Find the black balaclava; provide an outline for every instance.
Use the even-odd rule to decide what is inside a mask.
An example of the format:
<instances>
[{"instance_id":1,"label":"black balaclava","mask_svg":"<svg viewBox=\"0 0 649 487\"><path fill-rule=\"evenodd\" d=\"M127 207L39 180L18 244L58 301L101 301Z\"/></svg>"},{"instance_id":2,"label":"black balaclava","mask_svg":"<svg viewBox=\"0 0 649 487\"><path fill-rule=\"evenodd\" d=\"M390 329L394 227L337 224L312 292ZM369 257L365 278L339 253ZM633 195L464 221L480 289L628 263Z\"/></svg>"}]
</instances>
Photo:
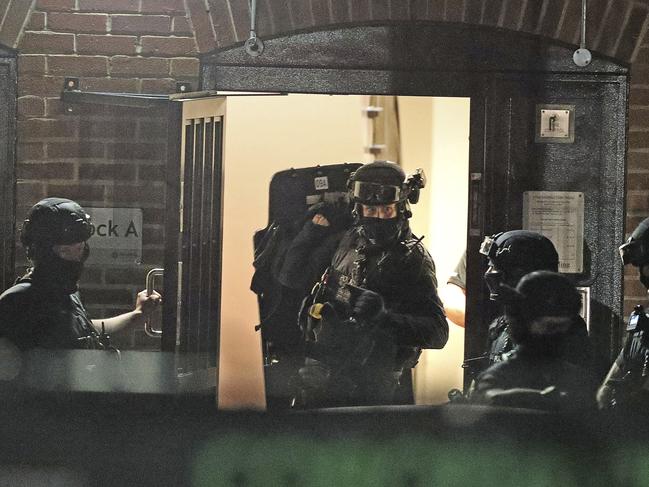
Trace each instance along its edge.
<instances>
[{"instance_id":1,"label":"black balaclava","mask_svg":"<svg viewBox=\"0 0 649 487\"><path fill-rule=\"evenodd\" d=\"M485 274L484 279L490 291L490 300L499 301L501 285L505 284L511 287L516 287L521 277L530 272L541 270L557 272L558 268L558 255L551 241L539 233L523 230L513 230L485 238L480 251L489 258L489 268Z\"/></svg>"},{"instance_id":2,"label":"black balaclava","mask_svg":"<svg viewBox=\"0 0 649 487\"><path fill-rule=\"evenodd\" d=\"M81 277L85 262L89 254L89 246L85 244L84 254L81 261L73 261L64 259L58 256L51 247L35 249L35 254L33 258L34 266L31 272L31 277L34 282L45 286L52 289L59 289L66 294L72 294L78 290L78 281Z\"/></svg>"},{"instance_id":3,"label":"black balaclava","mask_svg":"<svg viewBox=\"0 0 649 487\"><path fill-rule=\"evenodd\" d=\"M91 236L91 227L90 218L82 207L75 202L64 198L45 198L32 207L23 225L21 240L26 250L28 256L35 266L31 271L30 276L34 284L44 286L53 292L60 291L66 294L77 292L77 283L81 275L84 263L89 254L89 248L86 242L83 256L80 261L72 261L61 258L53 250L54 245L67 245L86 241Z\"/></svg>"},{"instance_id":4,"label":"black balaclava","mask_svg":"<svg viewBox=\"0 0 649 487\"><path fill-rule=\"evenodd\" d=\"M409 228L407 220L398 217L387 219L364 217L360 217L359 222L361 233L373 244L383 247L388 247L404 239L404 236L409 232L405 231Z\"/></svg>"},{"instance_id":5,"label":"black balaclava","mask_svg":"<svg viewBox=\"0 0 649 487\"><path fill-rule=\"evenodd\" d=\"M531 354L544 357L560 357L565 351L565 343L568 336L573 322L577 319L581 306L581 297L569 279L558 273L547 271L536 271L522 277L514 293L505 293L505 314L510 324L510 333L513 340Z\"/></svg>"}]
</instances>

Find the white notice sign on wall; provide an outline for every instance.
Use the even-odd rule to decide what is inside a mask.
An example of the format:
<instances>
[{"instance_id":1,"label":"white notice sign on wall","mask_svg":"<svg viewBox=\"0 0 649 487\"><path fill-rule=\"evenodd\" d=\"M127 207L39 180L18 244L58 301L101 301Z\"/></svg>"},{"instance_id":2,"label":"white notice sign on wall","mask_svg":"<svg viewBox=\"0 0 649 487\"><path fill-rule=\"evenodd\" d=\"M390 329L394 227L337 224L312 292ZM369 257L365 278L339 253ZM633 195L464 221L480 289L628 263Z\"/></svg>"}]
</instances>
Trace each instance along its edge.
<instances>
[{"instance_id":1,"label":"white notice sign on wall","mask_svg":"<svg viewBox=\"0 0 649 487\"><path fill-rule=\"evenodd\" d=\"M536 191L524 192L523 201L523 229L537 232L549 238L555 246L559 255L559 271L565 273L583 273L584 206L584 195L580 192Z\"/></svg>"},{"instance_id":2,"label":"white notice sign on wall","mask_svg":"<svg viewBox=\"0 0 649 487\"><path fill-rule=\"evenodd\" d=\"M131 265L140 263L142 254L142 210L138 208L85 208L90 215L93 227L93 233L88 242L90 247L90 255L86 264L95 265L111 264L116 265Z\"/></svg>"}]
</instances>

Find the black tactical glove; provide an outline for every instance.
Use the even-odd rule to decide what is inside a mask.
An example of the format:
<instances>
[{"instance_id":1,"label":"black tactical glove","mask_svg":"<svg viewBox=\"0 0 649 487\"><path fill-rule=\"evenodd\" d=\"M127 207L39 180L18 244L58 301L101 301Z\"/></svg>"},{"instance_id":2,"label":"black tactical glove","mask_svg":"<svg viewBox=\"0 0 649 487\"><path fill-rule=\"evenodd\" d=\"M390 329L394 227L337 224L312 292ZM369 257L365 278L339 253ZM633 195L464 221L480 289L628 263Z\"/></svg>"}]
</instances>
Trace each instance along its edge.
<instances>
[{"instance_id":1,"label":"black tactical glove","mask_svg":"<svg viewBox=\"0 0 649 487\"><path fill-rule=\"evenodd\" d=\"M341 353L345 350L352 346L355 341L355 330L351 327L349 323L341 319L331 303L325 303L320 310L321 316L319 325L315 332L316 341L319 345L324 346Z\"/></svg>"},{"instance_id":2,"label":"black tactical glove","mask_svg":"<svg viewBox=\"0 0 649 487\"><path fill-rule=\"evenodd\" d=\"M329 367L319 361L313 359L307 358L304 366L298 370L298 374L303 386L308 388L321 389L327 385L331 373Z\"/></svg>"},{"instance_id":3,"label":"black tactical glove","mask_svg":"<svg viewBox=\"0 0 649 487\"><path fill-rule=\"evenodd\" d=\"M388 312L385 308L384 301L380 294L369 290L364 290L356 299L353 305L353 313L356 318L361 321L376 321L383 317Z\"/></svg>"},{"instance_id":4,"label":"black tactical glove","mask_svg":"<svg viewBox=\"0 0 649 487\"><path fill-rule=\"evenodd\" d=\"M329 223L329 226L335 231L348 228L351 225L352 217L349 205L342 201L334 203L323 201L311 206L306 213L307 220L311 220L317 213L325 217Z\"/></svg>"}]
</instances>

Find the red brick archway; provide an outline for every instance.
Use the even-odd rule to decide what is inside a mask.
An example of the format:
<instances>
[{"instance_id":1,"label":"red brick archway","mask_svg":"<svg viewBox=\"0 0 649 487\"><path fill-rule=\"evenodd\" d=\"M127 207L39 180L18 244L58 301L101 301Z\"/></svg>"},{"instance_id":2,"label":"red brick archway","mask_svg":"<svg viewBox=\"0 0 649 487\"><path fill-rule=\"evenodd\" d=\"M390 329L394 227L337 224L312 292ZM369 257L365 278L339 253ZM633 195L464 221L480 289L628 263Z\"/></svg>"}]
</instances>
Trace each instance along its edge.
<instances>
[{"instance_id":1,"label":"red brick archway","mask_svg":"<svg viewBox=\"0 0 649 487\"><path fill-rule=\"evenodd\" d=\"M258 35L263 36L275 36L301 30L317 30L336 25L393 21L434 21L457 22L497 27L539 35L571 44L579 43L581 0L321 0L259 0L258 5ZM587 43L590 49L627 63L634 61L638 54L647 26L648 4L643 0L588 0ZM248 0L186 0L195 27L199 49L203 53L233 45L246 39L249 31Z\"/></svg>"}]
</instances>

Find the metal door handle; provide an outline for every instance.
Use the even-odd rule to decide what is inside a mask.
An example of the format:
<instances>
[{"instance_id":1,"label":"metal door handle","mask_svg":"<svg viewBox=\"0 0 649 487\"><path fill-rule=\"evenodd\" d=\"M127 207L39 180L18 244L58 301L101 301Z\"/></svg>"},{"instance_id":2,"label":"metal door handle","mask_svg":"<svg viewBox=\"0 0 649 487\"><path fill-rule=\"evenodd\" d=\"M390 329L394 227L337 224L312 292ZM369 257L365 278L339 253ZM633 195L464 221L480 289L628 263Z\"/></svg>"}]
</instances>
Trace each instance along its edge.
<instances>
[{"instance_id":1,"label":"metal door handle","mask_svg":"<svg viewBox=\"0 0 649 487\"><path fill-rule=\"evenodd\" d=\"M147 274L146 279L146 288L147 296L151 295L154 289L154 282L156 277L164 275L164 269L160 268L155 268L150 270ZM151 325L149 320L151 316L145 316L144 329L147 336L155 338L159 338L163 334L162 330L154 329Z\"/></svg>"}]
</instances>

